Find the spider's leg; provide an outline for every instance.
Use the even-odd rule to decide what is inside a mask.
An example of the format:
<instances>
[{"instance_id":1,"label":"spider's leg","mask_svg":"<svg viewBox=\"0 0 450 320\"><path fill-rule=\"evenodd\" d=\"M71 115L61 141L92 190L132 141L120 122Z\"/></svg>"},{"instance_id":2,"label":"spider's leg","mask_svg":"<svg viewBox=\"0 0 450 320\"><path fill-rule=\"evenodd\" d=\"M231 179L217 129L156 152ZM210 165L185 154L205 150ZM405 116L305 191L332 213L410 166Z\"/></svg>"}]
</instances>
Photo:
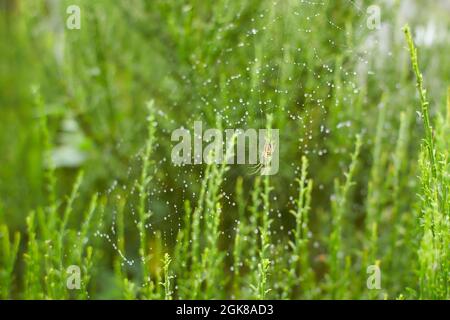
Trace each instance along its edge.
<instances>
[{"instance_id":1,"label":"spider's leg","mask_svg":"<svg viewBox=\"0 0 450 320\"><path fill-rule=\"evenodd\" d=\"M250 173L249 174L249 175L253 175L257 173L257 172L261 170L262 166L262 163L260 163L253 166L254 171Z\"/></svg>"},{"instance_id":2,"label":"spider's leg","mask_svg":"<svg viewBox=\"0 0 450 320\"><path fill-rule=\"evenodd\" d=\"M262 165L258 164L254 166L253 167L253 171L249 173L249 175L253 175L255 174L260 170L261 166Z\"/></svg>"}]
</instances>

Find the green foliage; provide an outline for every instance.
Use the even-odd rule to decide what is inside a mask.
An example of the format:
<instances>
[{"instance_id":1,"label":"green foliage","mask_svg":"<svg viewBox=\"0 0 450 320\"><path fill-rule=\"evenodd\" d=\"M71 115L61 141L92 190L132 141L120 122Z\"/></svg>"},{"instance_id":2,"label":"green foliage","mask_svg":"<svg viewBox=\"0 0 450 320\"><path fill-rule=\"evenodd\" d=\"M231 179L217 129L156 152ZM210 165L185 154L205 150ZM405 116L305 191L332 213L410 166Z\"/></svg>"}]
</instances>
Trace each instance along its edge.
<instances>
[{"instance_id":1,"label":"green foliage","mask_svg":"<svg viewBox=\"0 0 450 320\"><path fill-rule=\"evenodd\" d=\"M449 176L448 136L448 125L442 117L440 117L434 130L430 124L429 103L423 84L423 77L420 71L417 56L417 50L414 45L409 27L405 25L404 30L409 47L412 66L416 77L421 107L421 115L426 134L421 152L419 163L421 174L421 192L420 215L422 236L418 252L419 264L419 297L425 299L450 299L449 287L450 281L450 235Z\"/></svg>"},{"instance_id":2,"label":"green foliage","mask_svg":"<svg viewBox=\"0 0 450 320\"><path fill-rule=\"evenodd\" d=\"M15 1L0 7L0 125L0 299L450 299L450 103L448 41L422 39L420 28L404 28L412 69L409 65L399 23L402 15L400 3L380 5L388 36L366 27L368 1L350 7L341 1L198 1L128 0ZM170 161L172 148L171 132L179 127L190 128L200 119L206 127L258 129L279 130L280 170L275 176L260 176L253 166L229 164L226 160L234 152L228 141L222 163L176 166ZM430 17L445 31L450 22L436 4L426 3L427 8L410 17L415 26L425 25ZM81 30L65 29L66 6L74 4L81 6ZM367 288L368 266L381 268L381 289ZM70 288L72 267L80 271L80 288ZM412 39L420 42L420 57Z\"/></svg>"}]
</instances>

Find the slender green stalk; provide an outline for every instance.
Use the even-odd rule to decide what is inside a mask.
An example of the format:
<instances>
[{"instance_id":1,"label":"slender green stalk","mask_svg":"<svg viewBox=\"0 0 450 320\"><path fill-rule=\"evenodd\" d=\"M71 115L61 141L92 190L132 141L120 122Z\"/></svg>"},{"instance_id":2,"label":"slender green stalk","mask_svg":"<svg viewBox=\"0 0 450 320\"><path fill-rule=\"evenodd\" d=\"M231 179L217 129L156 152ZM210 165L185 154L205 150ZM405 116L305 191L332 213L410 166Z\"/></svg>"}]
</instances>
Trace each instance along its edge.
<instances>
[{"instance_id":1,"label":"slender green stalk","mask_svg":"<svg viewBox=\"0 0 450 320\"><path fill-rule=\"evenodd\" d=\"M148 267L149 256L147 240L147 231L146 227L148 219L152 216L151 211L147 208L148 204L148 186L152 178L149 172L151 163L151 156L155 141L155 127L154 100L148 102L147 107L149 113L147 121L147 138L145 146L144 153L142 160L142 168L140 180L137 186L139 194L138 214L139 218L138 226L140 243L139 250L139 254L141 262L141 268L143 283L143 293L146 298L151 298L153 291L153 285L151 280L149 266Z\"/></svg>"},{"instance_id":2,"label":"slender green stalk","mask_svg":"<svg viewBox=\"0 0 450 320\"><path fill-rule=\"evenodd\" d=\"M297 181L299 185L299 190L298 197L296 201L297 210L291 210L290 213L295 217L294 241L289 243L293 251L288 276L284 290L284 294L287 298L291 296L291 290L296 287L298 280L301 294L306 297L311 297L314 289L314 273L310 265L309 242L310 235L309 224L309 217L311 198L313 183L311 179L307 179L308 163L307 157L302 156L302 164L300 177Z\"/></svg>"},{"instance_id":3,"label":"slender green stalk","mask_svg":"<svg viewBox=\"0 0 450 320\"><path fill-rule=\"evenodd\" d=\"M430 165L433 178L437 177L436 176L436 167L435 152L433 136L433 129L430 122L429 109L429 103L427 97L427 93L423 86L423 77L420 71L418 61L417 54L417 50L414 45L409 26L407 24L403 29L405 34L409 49L412 67L416 77L416 84L420 99L421 109L421 117L423 121L425 132L425 143L428 154L430 161Z\"/></svg>"},{"instance_id":4,"label":"slender green stalk","mask_svg":"<svg viewBox=\"0 0 450 320\"><path fill-rule=\"evenodd\" d=\"M236 136L234 135L227 144L225 156L220 165L212 167L212 172L205 201L205 224L206 240L207 246L204 250L202 257L203 263L206 268L204 275L206 284L205 287L206 291L204 296L208 297L215 298L222 296L222 290L224 285L223 280L223 274L221 266L223 259L223 254L220 250L219 246L220 228L219 230L222 214L222 207L220 201L222 197L219 189L223 182L225 173L229 170L227 159L233 154ZM220 127L219 119L217 122Z\"/></svg>"},{"instance_id":5,"label":"slender green stalk","mask_svg":"<svg viewBox=\"0 0 450 320\"><path fill-rule=\"evenodd\" d=\"M393 269L397 269L399 260L394 258L396 251L399 250L399 234L404 227L401 221L412 220L412 217L407 212L403 212L404 208L402 206L403 204L401 200L402 194L402 188L406 187L403 181L402 176L404 173L407 162L407 149L409 141L409 136L410 114L403 111L400 115L400 126L395 150L393 158L393 176L391 184L393 189L392 196L394 203L391 222L392 226L390 240L390 248L386 258L388 264L391 264ZM407 250L406 245L403 243L403 250ZM401 272L399 276L403 275L405 272ZM413 228L411 225L406 230Z\"/></svg>"},{"instance_id":6,"label":"slender green stalk","mask_svg":"<svg viewBox=\"0 0 450 320\"><path fill-rule=\"evenodd\" d=\"M375 260L378 253L377 251L378 241L377 227L380 221L380 214L383 198L383 170L385 170L383 160L383 141L382 137L385 125L386 111L387 107L382 102L379 112L372 158L373 162L371 170L370 180L368 184L368 188L367 213L365 221L366 235L368 242L366 245L366 253L368 256L368 261L362 264L366 265L368 262L373 263Z\"/></svg>"},{"instance_id":7,"label":"slender green stalk","mask_svg":"<svg viewBox=\"0 0 450 320\"><path fill-rule=\"evenodd\" d=\"M53 146L52 144L48 126L47 117L44 101L39 88L34 88L34 95L35 103L40 113L40 128L42 137L43 149L43 156L45 168L45 180L46 194L48 198L48 206L49 214L48 225L50 229L54 228L56 226L57 220L56 212L57 208L56 197L56 182L55 165L52 158L52 152Z\"/></svg>"},{"instance_id":8,"label":"slender green stalk","mask_svg":"<svg viewBox=\"0 0 450 320\"><path fill-rule=\"evenodd\" d=\"M164 287L164 299L167 300L172 300L172 292L173 294L171 287L171 280L173 277L170 273L169 269L171 261L172 261L168 253L165 253L163 261L162 259L163 264L164 282L160 284Z\"/></svg>"},{"instance_id":9,"label":"slender green stalk","mask_svg":"<svg viewBox=\"0 0 450 320\"><path fill-rule=\"evenodd\" d=\"M421 201L422 237L418 251L419 269L419 296L424 299L449 299L450 286L448 273L450 269L450 239L448 230L450 229L450 212L448 204L449 167L448 150L441 150L440 139L444 140L448 138L445 132L445 126L441 121L435 131L431 126L429 116L429 103L427 99L426 91L423 86L423 78L418 65L417 50L414 45L409 28L405 25L404 30L410 53L412 67L415 74L421 105L421 113L425 130L425 139L423 143L426 151L421 153L420 164L422 189L421 194ZM437 138L438 144L434 143Z\"/></svg>"},{"instance_id":10,"label":"slender green stalk","mask_svg":"<svg viewBox=\"0 0 450 320\"><path fill-rule=\"evenodd\" d=\"M269 258L269 250L271 245L270 234L270 227L273 221L270 216L270 193L273 189L270 184L270 177L267 173L263 178L263 188L260 196L261 198L262 210L260 210L259 217L260 222L259 231L260 238L259 257L257 280L257 284L252 286L256 292L256 299L266 299L267 294L272 290L268 286L268 278L272 261ZM273 119L270 114L267 118L266 128L268 131L267 141L271 141L271 130Z\"/></svg>"},{"instance_id":11,"label":"slender green stalk","mask_svg":"<svg viewBox=\"0 0 450 320\"><path fill-rule=\"evenodd\" d=\"M32 211L28 216L26 220L27 226L28 242L27 246L28 250L24 255L25 265L25 290L24 299L43 299L43 287L41 281L41 254L36 237L35 220L35 212Z\"/></svg>"},{"instance_id":12,"label":"slender green stalk","mask_svg":"<svg viewBox=\"0 0 450 320\"><path fill-rule=\"evenodd\" d=\"M243 181L242 177L238 177L236 184L236 195L238 210L238 218L235 229L235 235L233 249L233 265L232 269L233 273L233 291L236 298L239 293L240 285L240 270L242 266L243 245L242 241L243 231L245 222L244 218L245 208L243 193Z\"/></svg>"},{"instance_id":13,"label":"slender green stalk","mask_svg":"<svg viewBox=\"0 0 450 320\"><path fill-rule=\"evenodd\" d=\"M10 240L10 233L8 227L0 224L0 265L2 270L0 273L0 299L7 299L11 298L12 288L14 277L13 273L15 265L17 258L19 247L21 237L19 232L15 232L12 242Z\"/></svg>"},{"instance_id":14,"label":"slender green stalk","mask_svg":"<svg viewBox=\"0 0 450 320\"><path fill-rule=\"evenodd\" d=\"M345 214L348 209L349 196L350 188L355 184L353 179L362 142L361 136L359 134L356 139L356 144L355 149L351 157L350 165L348 170L345 174L345 180L343 185L336 178L335 183L335 193L332 202L332 229L329 241L329 265L330 269L329 276L329 280L331 296L334 299L342 298L344 289L347 284L346 280L347 271L344 265L345 252L342 240L342 227L344 223Z\"/></svg>"}]
</instances>

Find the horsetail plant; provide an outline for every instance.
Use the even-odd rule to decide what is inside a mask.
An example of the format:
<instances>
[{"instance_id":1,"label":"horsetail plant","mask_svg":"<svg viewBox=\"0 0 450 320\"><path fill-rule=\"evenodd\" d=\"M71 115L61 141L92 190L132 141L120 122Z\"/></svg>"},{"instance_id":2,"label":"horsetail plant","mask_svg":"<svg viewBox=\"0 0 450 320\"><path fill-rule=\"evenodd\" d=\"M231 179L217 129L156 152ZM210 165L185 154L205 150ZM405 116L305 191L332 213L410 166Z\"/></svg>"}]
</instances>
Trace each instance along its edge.
<instances>
[{"instance_id":1,"label":"horsetail plant","mask_svg":"<svg viewBox=\"0 0 450 320\"><path fill-rule=\"evenodd\" d=\"M1 268L0 275L0 299L9 299L12 289L13 279L14 275L13 272L17 258L19 247L21 237L19 232L15 232L12 241L10 239L10 234L8 226L0 224L0 264Z\"/></svg>"},{"instance_id":2,"label":"horsetail plant","mask_svg":"<svg viewBox=\"0 0 450 320\"><path fill-rule=\"evenodd\" d=\"M336 178L334 185L334 193L331 204L332 224L332 228L329 240L329 269L328 280L330 288L331 297L334 299L343 297L343 290L347 284L347 279L349 271L347 267L347 263L344 258L345 256L345 250L342 239L342 228L343 222L346 217L346 212L348 208L350 188L356 183L353 180L362 142L361 135L357 135L355 149L351 157L350 165L348 171L344 174L345 180L342 185Z\"/></svg>"},{"instance_id":3,"label":"horsetail plant","mask_svg":"<svg viewBox=\"0 0 450 320\"><path fill-rule=\"evenodd\" d=\"M233 264L232 268L233 274L233 292L236 297L239 292L240 282L240 270L243 263L242 261L243 247L243 241L242 237L245 236L245 232L243 232L245 228L244 225L246 223L244 219L245 215L245 206L243 192L243 181L242 177L237 179L235 191L236 195L237 203L238 218L235 229L235 235L233 249Z\"/></svg>"},{"instance_id":4,"label":"horsetail plant","mask_svg":"<svg viewBox=\"0 0 450 320\"><path fill-rule=\"evenodd\" d=\"M149 113L147 120L147 138L142 159L142 169L140 179L137 185L139 196L138 213L139 219L138 226L140 243L139 252L141 263L141 268L143 283L143 296L150 299L153 295L154 285L151 280L148 263L150 258L148 250L146 225L148 220L152 215L151 210L147 208L148 196L148 191L147 189L152 177L149 172L151 163L151 155L154 147L155 139L155 126L154 101L152 100L147 103L147 109Z\"/></svg>"},{"instance_id":5,"label":"horsetail plant","mask_svg":"<svg viewBox=\"0 0 450 320\"><path fill-rule=\"evenodd\" d=\"M163 266L164 280L165 281L160 284L164 287L164 299L167 300L172 300L172 297L171 280L173 277L170 273L169 269L171 261L172 261L169 254L165 253L163 260Z\"/></svg>"},{"instance_id":6,"label":"horsetail plant","mask_svg":"<svg viewBox=\"0 0 450 320\"><path fill-rule=\"evenodd\" d=\"M259 261L257 265L257 284L251 286L255 292L257 299L266 299L266 295L272 290L267 288L269 272L270 271L271 261L269 258L269 250L271 245L270 236L270 227L273 221L270 216L270 193L272 189L270 185L270 177L267 173L263 178L263 183L262 190L260 195L262 208L258 210L258 200L254 199L256 203L254 203L255 209L258 213L259 220L260 224L259 229L259 236L260 240L259 247ZM271 142L271 132L273 119L272 115L268 115L267 118L266 128L268 133L264 140ZM255 195L256 198L259 195Z\"/></svg>"},{"instance_id":7,"label":"horsetail plant","mask_svg":"<svg viewBox=\"0 0 450 320\"><path fill-rule=\"evenodd\" d=\"M292 256L288 273L288 280L285 285L284 292L285 297L289 297L292 289L296 287L296 279L300 280L299 283L299 289L306 297L310 297L314 289L314 273L310 265L309 242L310 233L309 226L309 217L311 197L313 183L311 179L307 179L308 163L307 157L303 156L300 177L297 181L299 186L299 191L296 203L297 209L289 211L295 217L294 241L289 242L292 252Z\"/></svg>"},{"instance_id":8,"label":"horsetail plant","mask_svg":"<svg viewBox=\"0 0 450 320\"><path fill-rule=\"evenodd\" d=\"M439 142L448 140L448 134L445 129L445 121L438 121L438 125L435 129L431 127L429 112L429 103L426 92L423 86L423 77L420 71L418 63L417 50L414 45L409 27L405 25L404 30L409 49L412 67L416 78L416 83L421 105L421 117L425 131L425 135L420 160L422 190L421 195L421 210L422 236L418 252L420 285L420 297L424 299L450 299L450 238L449 233L450 227L449 184L449 165L448 150L438 148L443 145Z\"/></svg>"}]
</instances>

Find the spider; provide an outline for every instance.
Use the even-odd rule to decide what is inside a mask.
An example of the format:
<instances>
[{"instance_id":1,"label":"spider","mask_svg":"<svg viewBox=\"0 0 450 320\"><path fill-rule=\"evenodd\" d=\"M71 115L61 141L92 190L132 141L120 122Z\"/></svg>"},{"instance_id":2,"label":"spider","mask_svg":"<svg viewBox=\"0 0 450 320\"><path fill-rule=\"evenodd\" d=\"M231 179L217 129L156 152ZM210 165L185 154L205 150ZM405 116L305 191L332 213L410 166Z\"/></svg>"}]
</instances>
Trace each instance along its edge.
<instances>
[{"instance_id":1,"label":"spider","mask_svg":"<svg viewBox=\"0 0 450 320\"><path fill-rule=\"evenodd\" d=\"M263 149L261 153L260 162L254 166L254 171L250 174L255 174L259 172L262 173L264 169L265 170L270 168L273 154L274 150L274 143L270 140L265 142Z\"/></svg>"}]
</instances>

